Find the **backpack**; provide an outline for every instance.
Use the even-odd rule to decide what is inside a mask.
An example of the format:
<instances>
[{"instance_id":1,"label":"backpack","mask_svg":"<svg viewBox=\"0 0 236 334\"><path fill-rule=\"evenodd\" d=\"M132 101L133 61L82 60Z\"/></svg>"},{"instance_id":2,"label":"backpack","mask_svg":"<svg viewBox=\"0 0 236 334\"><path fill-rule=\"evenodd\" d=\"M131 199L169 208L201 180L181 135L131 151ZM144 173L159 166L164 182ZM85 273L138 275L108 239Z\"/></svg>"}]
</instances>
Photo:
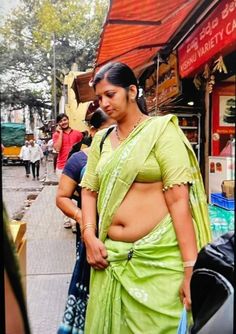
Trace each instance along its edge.
<instances>
[{"instance_id":1,"label":"backpack","mask_svg":"<svg viewBox=\"0 0 236 334\"><path fill-rule=\"evenodd\" d=\"M194 267L190 285L192 305L192 314L194 323L191 329L191 334L197 334L216 333L215 329L217 328L217 332L226 334L232 332L233 322L233 311L234 279L234 234L232 231L221 236L201 249L199 253ZM222 321L222 316L224 316L226 320Z\"/></svg>"},{"instance_id":2,"label":"backpack","mask_svg":"<svg viewBox=\"0 0 236 334\"><path fill-rule=\"evenodd\" d=\"M207 244L204 248L201 249L198 255L197 260L193 269L195 271L196 269L205 268L210 269L217 272L221 274L234 286L234 246L235 242L234 241L235 237L233 232L229 232L221 236L211 243Z\"/></svg>"}]
</instances>

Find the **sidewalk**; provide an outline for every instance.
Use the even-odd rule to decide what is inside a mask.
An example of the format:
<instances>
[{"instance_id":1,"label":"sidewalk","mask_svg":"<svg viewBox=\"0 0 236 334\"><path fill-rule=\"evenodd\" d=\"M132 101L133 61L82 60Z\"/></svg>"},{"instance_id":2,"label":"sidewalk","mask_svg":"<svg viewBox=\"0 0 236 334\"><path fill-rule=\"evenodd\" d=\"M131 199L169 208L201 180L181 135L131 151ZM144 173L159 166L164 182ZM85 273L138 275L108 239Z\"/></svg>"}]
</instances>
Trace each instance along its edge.
<instances>
[{"instance_id":1,"label":"sidewalk","mask_svg":"<svg viewBox=\"0 0 236 334\"><path fill-rule=\"evenodd\" d=\"M32 332L34 334L56 334L60 322L62 318L64 308L68 289L75 260L75 237L70 229L66 231L63 227L63 217L61 211L55 206L55 198L57 186L52 184L58 183L56 177L52 170L52 164L48 162L48 167L44 182L45 186L24 216L22 220L27 223L27 230L26 234L27 242L27 299L28 311Z\"/></svg>"}]
</instances>

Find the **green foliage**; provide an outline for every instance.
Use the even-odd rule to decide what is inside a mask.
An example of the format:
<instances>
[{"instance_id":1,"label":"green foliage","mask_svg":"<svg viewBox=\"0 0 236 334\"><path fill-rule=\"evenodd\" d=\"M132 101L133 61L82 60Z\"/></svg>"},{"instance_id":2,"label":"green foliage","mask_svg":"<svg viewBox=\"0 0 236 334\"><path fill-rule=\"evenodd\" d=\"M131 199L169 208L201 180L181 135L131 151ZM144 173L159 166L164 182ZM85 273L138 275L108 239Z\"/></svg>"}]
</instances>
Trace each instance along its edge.
<instances>
[{"instance_id":1,"label":"green foliage","mask_svg":"<svg viewBox=\"0 0 236 334\"><path fill-rule=\"evenodd\" d=\"M77 63L80 71L91 68L95 59L95 53L99 42L99 38L108 6L108 0L21 0L19 6L10 13L0 28L0 50L1 54L0 63L1 90L2 94L2 103L14 105L16 104L24 106L28 102L32 106L32 100L38 108L51 108L49 101L52 100L53 52L53 47L55 48L56 72L58 78L62 78L70 70L72 63ZM58 92L59 95L62 80L57 80ZM35 102L40 100L41 106ZM29 97L29 101L27 102L27 96ZM18 99L14 96L17 95Z\"/></svg>"}]
</instances>

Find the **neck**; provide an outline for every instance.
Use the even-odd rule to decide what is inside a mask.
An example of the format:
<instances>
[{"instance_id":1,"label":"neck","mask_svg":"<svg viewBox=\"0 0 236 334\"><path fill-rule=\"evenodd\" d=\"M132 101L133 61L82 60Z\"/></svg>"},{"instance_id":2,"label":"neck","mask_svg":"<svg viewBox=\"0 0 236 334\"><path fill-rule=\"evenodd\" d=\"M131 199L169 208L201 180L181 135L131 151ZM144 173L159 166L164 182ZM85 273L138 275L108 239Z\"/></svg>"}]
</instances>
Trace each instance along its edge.
<instances>
[{"instance_id":1,"label":"neck","mask_svg":"<svg viewBox=\"0 0 236 334\"><path fill-rule=\"evenodd\" d=\"M69 127L65 129L62 131L67 133L68 132L70 132L71 128Z\"/></svg>"},{"instance_id":2,"label":"neck","mask_svg":"<svg viewBox=\"0 0 236 334\"><path fill-rule=\"evenodd\" d=\"M128 120L126 120L122 122L117 122L116 132L116 136L119 142L120 142L126 139L129 135L140 123L145 118L146 118L144 114L143 114L139 111Z\"/></svg>"}]
</instances>

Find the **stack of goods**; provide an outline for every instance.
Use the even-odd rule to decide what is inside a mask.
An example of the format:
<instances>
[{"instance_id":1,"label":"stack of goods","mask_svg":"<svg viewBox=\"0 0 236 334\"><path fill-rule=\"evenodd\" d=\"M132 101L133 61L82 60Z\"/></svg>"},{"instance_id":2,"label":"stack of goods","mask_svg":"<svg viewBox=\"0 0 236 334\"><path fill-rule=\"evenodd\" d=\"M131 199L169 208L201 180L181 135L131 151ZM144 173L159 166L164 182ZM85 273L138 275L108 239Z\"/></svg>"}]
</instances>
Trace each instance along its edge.
<instances>
[{"instance_id":1,"label":"stack of goods","mask_svg":"<svg viewBox=\"0 0 236 334\"><path fill-rule=\"evenodd\" d=\"M214 204L209 206L209 211L211 226L214 239L215 238L221 235L230 231L234 231L234 209L235 205L234 196L234 188L235 180L224 180L221 185L222 191L221 193L215 193L211 194L211 203Z\"/></svg>"},{"instance_id":2,"label":"stack of goods","mask_svg":"<svg viewBox=\"0 0 236 334\"><path fill-rule=\"evenodd\" d=\"M233 180L224 180L222 183L222 192L220 193L215 193L211 194L211 203L218 206L223 208L227 210L234 210L235 206L234 193L234 187L235 181Z\"/></svg>"}]
</instances>

